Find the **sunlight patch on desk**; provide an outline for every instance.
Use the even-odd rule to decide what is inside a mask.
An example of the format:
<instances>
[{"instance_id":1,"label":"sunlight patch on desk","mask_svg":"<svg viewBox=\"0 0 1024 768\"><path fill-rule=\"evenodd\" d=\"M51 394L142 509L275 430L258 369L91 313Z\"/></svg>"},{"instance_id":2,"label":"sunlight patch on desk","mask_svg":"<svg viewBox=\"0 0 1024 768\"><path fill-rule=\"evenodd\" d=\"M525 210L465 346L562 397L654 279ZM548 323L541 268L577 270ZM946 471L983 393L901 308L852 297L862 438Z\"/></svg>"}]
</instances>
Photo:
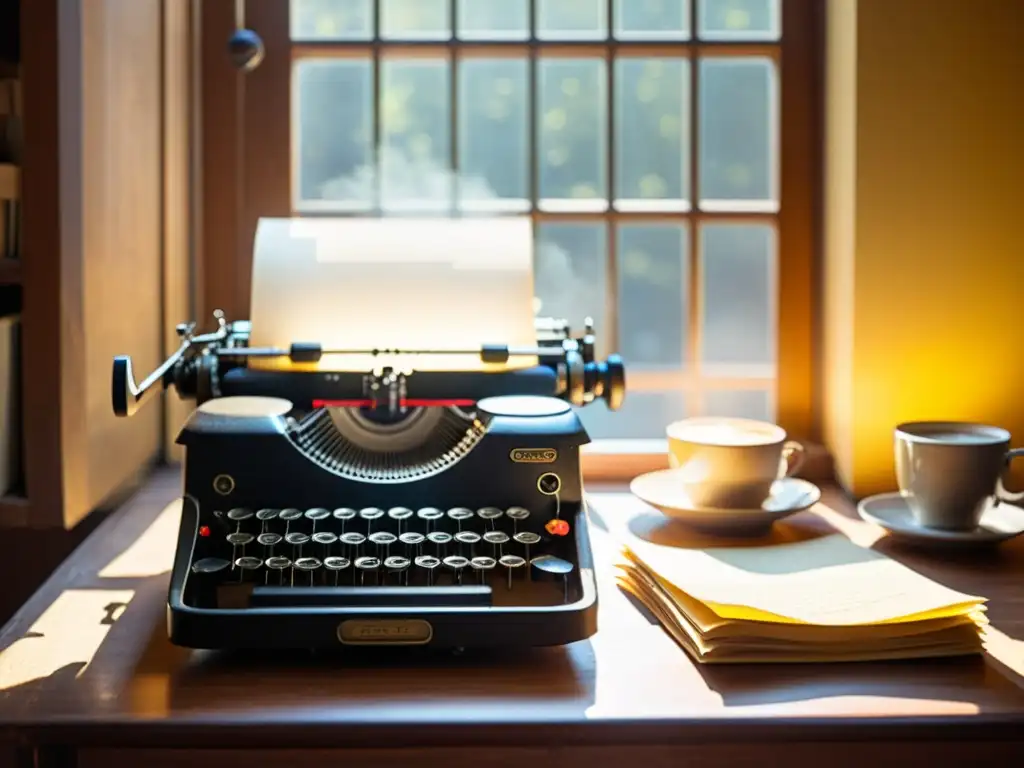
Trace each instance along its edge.
<instances>
[{"instance_id":1,"label":"sunlight patch on desk","mask_svg":"<svg viewBox=\"0 0 1024 768\"><path fill-rule=\"evenodd\" d=\"M26 634L0 653L0 691L7 690L49 677L62 671L77 678L85 672L110 630L135 595L135 590L116 590L87 589L63 591L32 625Z\"/></svg>"},{"instance_id":2,"label":"sunlight patch on desk","mask_svg":"<svg viewBox=\"0 0 1024 768\"><path fill-rule=\"evenodd\" d=\"M182 508L182 499L177 499L165 507L147 530L126 549L109 562L97 575L101 578L146 578L170 572L173 564L174 549L169 543L177 540Z\"/></svg>"}]
</instances>

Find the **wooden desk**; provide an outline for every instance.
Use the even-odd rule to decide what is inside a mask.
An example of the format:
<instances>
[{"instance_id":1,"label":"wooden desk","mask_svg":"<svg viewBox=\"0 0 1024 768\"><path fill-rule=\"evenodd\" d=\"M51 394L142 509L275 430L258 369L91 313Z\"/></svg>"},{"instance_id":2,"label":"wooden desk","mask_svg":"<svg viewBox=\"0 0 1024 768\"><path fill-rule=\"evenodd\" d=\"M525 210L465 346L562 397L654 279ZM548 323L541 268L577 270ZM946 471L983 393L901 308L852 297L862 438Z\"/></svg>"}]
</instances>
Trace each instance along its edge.
<instances>
[{"instance_id":1,"label":"wooden desk","mask_svg":"<svg viewBox=\"0 0 1024 768\"><path fill-rule=\"evenodd\" d=\"M655 766L780 765L785 761L826 761L832 766L892 763L947 765L997 758L996 765L1021 765L1024 746L1024 537L985 555L934 558L902 553L879 540L876 546L956 588L989 596L992 622L1004 634L987 657L925 662L787 667L699 668L601 573L599 634L576 645L496 657L472 654L427 662L418 653L403 661L374 653L345 660L296 654L234 658L172 647L164 638L166 584L176 526L177 473L163 470L132 502L102 525L33 597L0 635L0 767L17 756L46 765L76 765L80 768L189 765L220 768L313 765L558 767L580 764ZM821 505L779 527L778 537L834 526L866 544L880 534L853 517L850 504L830 490ZM627 494L592 489L597 513L594 541L598 563L608 561L609 545L599 521L635 503Z\"/></svg>"}]
</instances>

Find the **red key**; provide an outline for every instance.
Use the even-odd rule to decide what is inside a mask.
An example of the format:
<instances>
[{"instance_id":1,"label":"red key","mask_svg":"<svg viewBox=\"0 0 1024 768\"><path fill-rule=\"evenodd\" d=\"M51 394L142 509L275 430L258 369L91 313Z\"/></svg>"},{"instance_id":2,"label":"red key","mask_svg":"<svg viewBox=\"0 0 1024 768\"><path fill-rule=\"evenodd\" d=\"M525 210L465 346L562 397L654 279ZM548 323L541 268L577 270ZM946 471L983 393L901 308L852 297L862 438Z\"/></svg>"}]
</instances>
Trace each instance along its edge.
<instances>
[{"instance_id":1,"label":"red key","mask_svg":"<svg viewBox=\"0 0 1024 768\"><path fill-rule=\"evenodd\" d=\"M545 526L546 529L550 534L558 536L564 536L569 533L570 527L567 521L560 519L552 519L547 522Z\"/></svg>"}]
</instances>

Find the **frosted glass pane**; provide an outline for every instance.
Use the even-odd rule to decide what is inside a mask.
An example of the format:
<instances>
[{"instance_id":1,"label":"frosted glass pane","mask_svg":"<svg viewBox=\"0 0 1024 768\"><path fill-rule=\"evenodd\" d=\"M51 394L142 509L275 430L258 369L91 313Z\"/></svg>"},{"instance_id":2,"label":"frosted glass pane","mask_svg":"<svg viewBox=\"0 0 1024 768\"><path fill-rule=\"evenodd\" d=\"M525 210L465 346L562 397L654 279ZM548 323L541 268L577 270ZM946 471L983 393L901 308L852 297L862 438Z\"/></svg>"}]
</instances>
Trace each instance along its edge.
<instances>
[{"instance_id":1,"label":"frosted glass pane","mask_svg":"<svg viewBox=\"0 0 1024 768\"><path fill-rule=\"evenodd\" d=\"M381 37L387 39L447 39L451 36L449 0L379 0L381 4Z\"/></svg>"},{"instance_id":2,"label":"frosted glass pane","mask_svg":"<svg viewBox=\"0 0 1024 768\"><path fill-rule=\"evenodd\" d=\"M780 0L700 0L698 11L699 36L708 40L774 40L779 38L781 29L780 8Z\"/></svg>"},{"instance_id":3,"label":"frosted glass pane","mask_svg":"<svg viewBox=\"0 0 1024 768\"><path fill-rule=\"evenodd\" d=\"M487 206L497 200L510 201L512 210L527 209L529 196L528 111L528 62L524 59L493 59L471 58L461 61L459 75L459 197L467 209L502 210L505 206Z\"/></svg>"},{"instance_id":4,"label":"frosted glass pane","mask_svg":"<svg viewBox=\"0 0 1024 768\"><path fill-rule=\"evenodd\" d=\"M382 153L381 164L381 185L382 207L398 211L450 211L453 198L450 134L450 67L447 59L418 58L398 60L386 60L381 64L380 97Z\"/></svg>"},{"instance_id":5,"label":"frosted glass pane","mask_svg":"<svg viewBox=\"0 0 1024 768\"><path fill-rule=\"evenodd\" d=\"M689 65L687 60L675 58L630 58L617 59L615 64L616 206L624 210L652 207L686 210L689 196Z\"/></svg>"},{"instance_id":6,"label":"frosted glass pane","mask_svg":"<svg viewBox=\"0 0 1024 768\"><path fill-rule=\"evenodd\" d=\"M315 207L366 208L372 205L374 192L372 105L372 66L370 61L357 59L327 60L307 60L296 63L296 158L293 162L297 170L297 208Z\"/></svg>"},{"instance_id":7,"label":"frosted glass pane","mask_svg":"<svg viewBox=\"0 0 1024 768\"><path fill-rule=\"evenodd\" d=\"M734 417L773 421L774 417L772 410L770 392L766 390L753 389L749 390L718 390L706 392L704 396L704 414L710 416Z\"/></svg>"},{"instance_id":8,"label":"frosted glass pane","mask_svg":"<svg viewBox=\"0 0 1024 768\"><path fill-rule=\"evenodd\" d=\"M602 39L608 36L608 14L606 0L535 0L537 11L537 37L543 39L573 40L584 39Z\"/></svg>"},{"instance_id":9,"label":"frosted glass pane","mask_svg":"<svg viewBox=\"0 0 1024 768\"><path fill-rule=\"evenodd\" d=\"M603 223L547 223L538 225L535 261L536 308L538 315L565 318L575 335L583 329L585 318L590 317L594 320L597 339L597 354L602 357L607 356L607 339L608 335L605 312L605 297L607 292L606 263L608 244L606 228Z\"/></svg>"},{"instance_id":10,"label":"frosted glass pane","mask_svg":"<svg viewBox=\"0 0 1024 768\"><path fill-rule=\"evenodd\" d=\"M527 0L458 0L458 33L460 38L476 40L495 40L524 39L529 36L529 17Z\"/></svg>"},{"instance_id":11,"label":"frosted glass pane","mask_svg":"<svg viewBox=\"0 0 1024 768\"><path fill-rule=\"evenodd\" d=\"M616 412L609 411L603 402L595 402L576 410L592 440L599 439L664 439L666 425L689 415L685 395L677 391L653 392L628 391L621 408Z\"/></svg>"},{"instance_id":12,"label":"frosted glass pane","mask_svg":"<svg viewBox=\"0 0 1024 768\"><path fill-rule=\"evenodd\" d=\"M619 350L630 367L678 369L684 366L688 345L689 279L687 239L687 227L675 224L646 223L622 225L618 228L617 256L618 260Z\"/></svg>"},{"instance_id":13,"label":"frosted glass pane","mask_svg":"<svg viewBox=\"0 0 1024 768\"><path fill-rule=\"evenodd\" d=\"M606 68L603 58L583 59L549 58L538 62L539 90L538 100L539 140L539 196L544 198L600 201L606 199L606 120L607 101Z\"/></svg>"},{"instance_id":14,"label":"frosted glass pane","mask_svg":"<svg viewBox=\"0 0 1024 768\"><path fill-rule=\"evenodd\" d=\"M701 234L703 289L703 328L702 363L706 373L720 373L724 375L774 375L776 336L775 296L776 238L772 226L756 224L715 224L702 226Z\"/></svg>"},{"instance_id":15,"label":"frosted glass pane","mask_svg":"<svg viewBox=\"0 0 1024 768\"><path fill-rule=\"evenodd\" d=\"M616 38L626 40L634 39L673 40L687 39L690 35L690 0L615 0L614 34Z\"/></svg>"},{"instance_id":16,"label":"frosted glass pane","mask_svg":"<svg viewBox=\"0 0 1024 768\"><path fill-rule=\"evenodd\" d=\"M291 0L290 13L291 35L292 39L317 40L370 39L373 29L372 0Z\"/></svg>"},{"instance_id":17,"label":"frosted glass pane","mask_svg":"<svg viewBox=\"0 0 1024 768\"><path fill-rule=\"evenodd\" d=\"M704 59L700 63L700 198L708 207L745 209L760 208L777 200L776 170L778 155L776 120L776 76L773 62L765 57Z\"/></svg>"}]
</instances>

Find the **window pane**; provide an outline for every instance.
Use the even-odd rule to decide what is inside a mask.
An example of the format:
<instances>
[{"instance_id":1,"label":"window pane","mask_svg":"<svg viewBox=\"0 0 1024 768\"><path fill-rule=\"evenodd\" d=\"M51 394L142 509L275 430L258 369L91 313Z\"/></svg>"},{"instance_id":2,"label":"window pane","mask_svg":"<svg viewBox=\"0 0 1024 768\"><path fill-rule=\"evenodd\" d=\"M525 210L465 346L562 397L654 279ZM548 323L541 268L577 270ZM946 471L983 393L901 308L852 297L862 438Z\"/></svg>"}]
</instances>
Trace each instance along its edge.
<instances>
[{"instance_id":1,"label":"window pane","mask_svg":"<svg viewBox=\"0 0 1024 768\"><path fill-rule=\"evenodd\" d=\"M689 63L684 58L620 58L615 63L616 141L616 207L620 210L656 209L687 210L689 194Z\"/></svg>"},{"instance_id":2,"label":"window pane","mask_svg":"<svg viewBox=\"0 0 1024 768\"><path fill-rule=\"evenodd\" d=\"M381 0L381 38L398 39L447 39L451 36L449 0Z\"/></svg>"},{"instance_id":3,"label":"window pane","mask_svg":"<svg viewBox=\"0 0 1024 768\"><path fill-rule=\"evenodd\" d=\"M653 392L627 392L622 407L616 412L609 411L603 402L595 402L576 410L591 439L665 439L665 428L672 422L688 416L685 394L677 391Z\"/></svg>"},{"instance_id":4,"label":"window pane","mask_svg":"<svg viewBox=\"0 0 1024 768\"><path fill-rule=\"evenodd\" d=\"M603 223L575 223L546 223L538 225L535 261L535 287L537 312L538 316L562 318L567 320L574 335L583 330L585 318L593 318L597 339L596 354L603 359L607 354L607 328L605 316L605 297L607 292L606 257L608 246L606 227Z\"/></svg>"},{"instance_id":5,"label":"window pane","mask_svg":"<svg viewBox=\"0 0 1024 768\"><path fill-rule=\"evenodd\" d=\"M775 307L776 242L773 226L758 224L715 224L703 226L701 232L701 266L703 278L702 359L705 374L774 376L776 318Z\"/></svg>"},{"instance_id":6,"label":"window pane","mask_svg":"<svg viewBox=\"0 0 1024 768\"><path fill-rule=\"evenodd\" d=\"M297 172L296 192L299 198L295 206L300 210L314 208L368 208L373 202L374 180L372 142L372 74L370 61L355 59L305 60L296 63L296 158L292 160Z\"/></svg>"},{"instance_id":7,"label":"window pane","mask_svg":"<svg viewBox=\"0 0 1024 768\"><path fill-rule=\"evenodd\" d=\"M527 210L529 197L528 112L528 65L526 59L492 59L470 58L460 63L459 102L459 195L464 207L470 210ZM499 198L512 204L501 207L494 205Z\"/></svg>"},{"instance_id":8,"label":"window pane","mask_svg":"<svg viewBox=\"0 0 1024 768\"><path fill-rule=\"evenodd\" d=\"M709 40L773 40L779 38L781 26L779 0L701 0L698 8L700 37Z\"/></svg>"},{"instance_id":9,"label":"window pane","mask_svg":"<svg viewBox=\"0 0 1024 768\"><path fill-rule=\"evenodd\" d=\"M775 417L772 411L770 391L753 389L751 390L720 390L709 391L704 394L704 414L710 416L749 418L759 420L773 421Z\"/></svg>"},{"instance_id":10,"label":"window pane","mask_svg":"<svg viewBox=\"0 0 1024 768\"><path fill-rule=\"evenodd\" d=\"M615 0L614 34L619 39L637 39L670 40L687 39L690 35L690 0Z\"/></svg>"},{"instance_id":11,"label":"window pane","mask_svg":"<svg viewBox=\"0 0 1024 768\"><path fill-rule=\"evenodd\" d=\"M310 40L327 39L369 39L372 35L372 0L291 0L290 13L291 38L296 39Z\"/></svg>"},{"instance_id":12,"label":"window pane","mask_svg":"<svg viewBox=\"0 0 1024 768\"><path fill-rule=\"evenodd\" d=\"M773 210L776 197L777 132L775 123L777 90L773 62L767 57L705 59L700 62L700 195L703 206L709 209Z\"/></svg>"},{"instance_id":13,"label":"window pane","mask_svg":"<svg viewBox=\"0 0 1024 768\"><path fill-rule=\"evenodd\" d=\"M544 39L574 40L581 39L605 39L608 33L606 0L537 0L537 38Z\"/></svg>"},{"instance_id":14,"label":"window pane","mask_svg":"<svg viewBox=\"0 0 1024 768\"><path fill-rule=\"evenodd\" d=\"M527 39L529 35L528 0L458 0L458 15L459 35L462 39L487 40Z\"/></svg>"},{"instance_id":15,"label":"window pane","mask_svg":"<svg viewBox=\"0 0 1024 768\"><path fill-rule=\"evenodd\" d=\"M598 202L597 210L605 209L606 191L606 115L607 105L606 72L604 59L574 59L553 58L539 60L538 133L539 194L542 199L589 201L591 209ZM547 207L556 207L559 203L555 202Z\"/></svg>"},{"instance_id":16,"label":"window pane","mask_svg":"<svg viewBox=\"0 0 1024 768\"><path fill-rule=\"evenodd\" d=\"M450 211L453 197L451 166L449 85L450 69L447 59L418 58L405 60L386 60L382 62L380 99L382 142L381 186L382 206L391 210Z\"/></svg>"},{"instance_id":17,"label":"window pane","mask_svg":"<svg viewBox=\"0 0 1024 768\"><path fill-rule=\"evenodd\" d=\"M619 349L629 366L679 369L685 363L688 345L689 272L687 254L687 228L681 224L622 224L618 228L617 256L618 260Z\"/></svg>"}]
</instances>

